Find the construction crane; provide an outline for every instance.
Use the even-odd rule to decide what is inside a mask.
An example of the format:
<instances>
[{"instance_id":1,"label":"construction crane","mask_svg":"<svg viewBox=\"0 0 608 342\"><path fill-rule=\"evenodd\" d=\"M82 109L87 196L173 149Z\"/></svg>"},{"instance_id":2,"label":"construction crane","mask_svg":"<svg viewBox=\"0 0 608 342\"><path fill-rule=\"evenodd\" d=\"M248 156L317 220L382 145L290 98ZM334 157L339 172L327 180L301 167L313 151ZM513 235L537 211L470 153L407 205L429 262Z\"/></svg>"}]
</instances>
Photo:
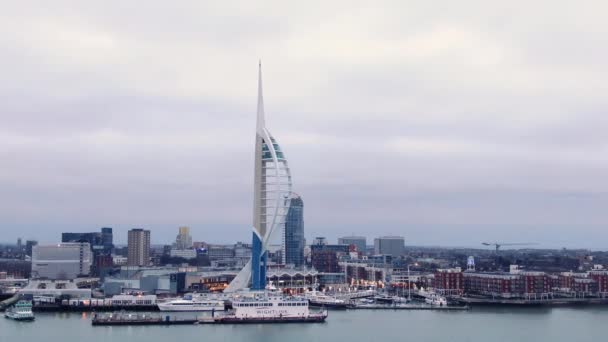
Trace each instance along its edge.
<instances>
[{"instance_id":1,"label":"construction crane","mask_svg":"<svg viewBox=\"0 0 608 342\"><path fill-rule=\"evenodd\" d=\"M489 246L495 246L495 251L498 252L501 246L523 246L536 245L539 243L503 243L493 242L495 243L482 242L482 245Z\"/></svg>"}]
</instances>

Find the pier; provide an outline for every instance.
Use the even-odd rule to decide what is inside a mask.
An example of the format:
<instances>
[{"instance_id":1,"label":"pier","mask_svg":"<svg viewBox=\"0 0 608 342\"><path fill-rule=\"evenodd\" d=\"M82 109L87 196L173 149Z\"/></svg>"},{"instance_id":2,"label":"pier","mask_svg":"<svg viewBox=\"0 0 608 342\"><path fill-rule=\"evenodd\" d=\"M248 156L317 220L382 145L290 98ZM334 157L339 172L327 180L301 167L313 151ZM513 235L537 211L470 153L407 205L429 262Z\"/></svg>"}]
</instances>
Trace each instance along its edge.
<instances>
[{"instance_id":1,"label":"pier","mask_svg":"<svg viewBox=\"0 0 608 342\"><path fill-rule=\"evenodd\" d=\"M183 317L172 315L163 315L156 313L150 313L146 314L121 312L109 314L94 314L91 323L94 326L118 326L141 325L186 325L209 324L243 324L296 323L323 323L329 315L325 312L316 313L305 317L237 317L230 314L226 315L197 317Z\"/></svg>"},{"instance_id":2,"label":"pier","mask_svg":"<svg viewBox=\"0 0 608 342\"><path fill-rule=\"evenodd\" d=\"M470 310L470 306L438 306L422 304L385 304L372 303L368 304L356 304L352 309L384 310L425 310L448 311L463 311Z\"/></svg>"},{"instance_id":3,"label":"pier","mask_svg":"<svg viewBox=\"0 0 608 342\"><path fill-rule=\"evenodd\" d=\"M121 313L105 314L95 314L93 317L91 322L93 326L117 326L124 325L122 326L135 325L187 325L198 324L199 320L198 318L189 318L166 315L150 314L128 313Z\"/></svg>"}]
</instances>

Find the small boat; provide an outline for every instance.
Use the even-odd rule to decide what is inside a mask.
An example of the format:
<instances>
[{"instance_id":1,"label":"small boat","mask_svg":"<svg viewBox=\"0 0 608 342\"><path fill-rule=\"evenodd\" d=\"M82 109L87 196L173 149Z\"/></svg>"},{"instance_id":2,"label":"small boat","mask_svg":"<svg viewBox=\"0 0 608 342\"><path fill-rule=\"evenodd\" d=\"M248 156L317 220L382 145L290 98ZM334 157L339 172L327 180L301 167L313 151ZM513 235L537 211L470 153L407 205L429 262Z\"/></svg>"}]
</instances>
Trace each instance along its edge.
<instances>
[{"instance_id":1,"label":"small boat","mask_svg":"<svg viewBox=\"0 0 608 342\"><path fill-rule=\"evenodd\" d=\"M20 300L5 311L5 317L11 319L18 321L33 321L35 318L32 309L32 301Z\"/></svg>"},{"instance_id":2,"label":"small boat","mask_svg":"<svg viewBox=\"0 0 608 342\"><path fill-rule=\"evenodd\" d=\"M406 303L408 302L407 298L397 296L379 295L372 298L378 303L385 303L389 304L398 303Z\"/></svg>"},{"instance_id":3,"label":"small boat","mask_svg":"<svg viewBox=\"0 0 608 342\"><path fill-rule=\"evenodd\" d=\"M328 308L339 309L346 309L353 306L349 302L335 297L314 291L305 294L305 297L308 301L311 306Z\"/></svg>"},{"instance_id":4,"label":"small boat","mask_svg":"<svg viewBox=\"0 0 608 342\"><path fill-rule=\"evenodd\" d=\"M222 298L200 294L193 293L191 294L187 294L182 298L171 300L164 302L158 302L157 305L160 311L183 311L190 312L213 311L225 311L225 302Z\"/></svg>"},{"instance_id":5,"label":"small boat","mask_svg":"<svg viewBox=\"0 0 608 342\"><path fill-rule=\"evenodd\" d=\"M447 299L444 297L440 295L435 293L432 293L425 297L425 302L428 304L435 306L447 306L448 304Z\"/></svg>"}]
</instances>

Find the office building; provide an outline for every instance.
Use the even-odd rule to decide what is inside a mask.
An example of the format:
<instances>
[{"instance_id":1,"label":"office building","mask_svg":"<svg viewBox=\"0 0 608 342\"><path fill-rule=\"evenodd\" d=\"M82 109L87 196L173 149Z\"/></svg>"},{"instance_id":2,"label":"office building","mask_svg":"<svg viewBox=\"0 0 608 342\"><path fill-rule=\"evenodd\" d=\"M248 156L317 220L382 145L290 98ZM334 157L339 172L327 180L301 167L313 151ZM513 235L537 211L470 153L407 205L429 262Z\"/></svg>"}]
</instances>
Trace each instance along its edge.
<instances>
[{"instance_id":1,"label":"office building","mask_svg":"<svg viewBox=\"0 0 608 342\"><path fill-rule=\"evenodd\" d=\"M176 238L175 247L175 249L182 250L188 249L192 248L192 238L190 234L190 228L185 226L181 226L183 227L179 227L179 232Z\"/></svg>"},{"instance_id":2,"label":"office building","mask_svg":"<svg viewBox=\"0 0 608 342\"><path fill-rule=\"evenodd\" d=\"M303 212L304 208L304 204L302 198L298 195L294 193L291 198L290 205L285 222L282 247L282 263L286 265L292 265L296 267L300 267L304 265L304 249L305 245Z\"/></svg>"},{"instance_id":3,"label":"office building","mask_svg":"<svg viewBox=\"0 0 608 342\"><path fill-rule=\"evenodd\" d=\"M105 227L101 228L101 241L104 248L104 250L107 254L111 254L112 251L114 247L113 242L113 229L109 227Z\"/></svg>"},{"instance_id":4,"label":"office building","mask_svg":"<svg viewBox=\"0 0 608 342\"><path fill-rule=\"evenodd\" d=\"M346 236L338 239L338 244L347 245L353 245L355 246L357 251L362 253L366 253L366 237L360 236Z\"/></svg>"},{"instance_id":5,"label":"office building","mask_svg":"<svg viewBox=\"0 0 608 342\"><path fill-rule=\"evenodd\" d=\"M83 243L85 242L89 244L91 248L92 254L91 261L93 266L91 270L92 274L97 276L101 273L101 268L108 268L107 256L111 255L113 248L113 239L112 228L105 227L99 232L66 232L62 233L62 243Z\"/></svg>"},{"instance_id":6,"label":"office building","mask_svg":"<svg viewBox=\"0 0 608 342\"><path fill-rule=\"evenodd\" d=\"M250 288L257 290L264 289L266 284L266 266L268 257L267 248L274 231L283 229L290 202L292 184L290 170L285 156L278 143L266 127L265 118L262 85L261 62L259 68L257 118L255 144L254 173L254 186L252 250L252 257L250 263L244 267L230 284L226 291L230 292L237 291L246 287L251 283Z\"/></svg>"},{"instance_id":7,"label":"office building","mask_svg":"<svg viewBox=\"0 0 608 342\"><path fill-rule=\"evenodd\" d=\"M31 257L32 256L32 252L33 246L37 245L38 243L37 241L33 240L26 240L26 248L25 246L26 255Z\"/></svg>"},{"instance_id":8,"label":"office building","mask_svg":"<svg viewBox=\"0 0 608 342\"><path fill-rule=\"evenodd\" d=\"M72 279L83 276L89 276L92 262L91 248L88 242L77 242L75 243L63 243L51 245L37 245L32 247L32 278L57 279L63 280Z\"/></svg>"},{"instance_id":9,"label":"office building","mask_svg":"<svg viewBox=\"0 0 608 342\"><path fill-rule=\"evenodd\" d=\"M75 233L69 232L62 233L62 237L61 241L64 243L70 243L85 242L92 246L102 246L102 236L101 232L79 232Z\"/></svg>"},{"instance_id":10,"label":"office building","mask_svg":"<svg viewBox=\"0 0 608 342\"><path fill-rule=\"evenodd\" d=\"M401 256L404 252L404 238L399 236L385 236L374 239L374 253L377 255L389 255L395 258Z\"/></svg>"},{"instance_id":11,"label":"office building","mask_svg":"<svg viewBox=\"0 0 608 342\"><path fill-rule=\"evenodd\" d=\"M339 264L340 257L345 256L349 254L349 245L344 245L313 244L311 247L311 261L313 268L320 272L329 273L334 273L343 272Z\"/></svg>"},{"instance_id":12,"label":"office building","mask_svg":"<svg viewBox=\"0 0 608 342\"><path fill-rule=\"evenodd\" d=\"M128 230L128 249L127 264L130 266L148 266L150 258L150 231L139 228Z\"/></svg>"}]
</instances>

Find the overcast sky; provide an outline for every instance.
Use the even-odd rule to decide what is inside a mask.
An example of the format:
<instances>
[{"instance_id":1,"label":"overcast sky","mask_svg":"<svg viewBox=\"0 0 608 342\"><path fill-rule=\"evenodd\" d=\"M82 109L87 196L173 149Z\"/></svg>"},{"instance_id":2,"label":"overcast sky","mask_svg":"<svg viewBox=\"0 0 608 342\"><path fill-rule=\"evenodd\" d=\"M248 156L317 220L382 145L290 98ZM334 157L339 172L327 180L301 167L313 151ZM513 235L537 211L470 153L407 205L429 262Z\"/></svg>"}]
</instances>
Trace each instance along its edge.
<instances>
[{"instance_id":1,"label":"overcast sky","mask_svg":"<svg viewBox=\"0 0 608 342\"><path fill-rule=\"evenodd\" d=\"M406 236L406 244L478 246L481 241L537 242L546 247L577 246L608 249L608 26L606 1L484 1L215 1L15 1L3 3L0 18L0 241L34 238L44 242L58 242L61 231L95 231L104 226L114 227L117 242L126 242L126 230L133 227L151 228L153 243L167 243L175 237L179 225L190 225L195 240L221 242L250 239L258 58L263 62L267 125L284 150L292 168L294 188L305 200L305 235L331 238L352 233L373 236L395 234Z\"/></svg>"}]
</instances>

